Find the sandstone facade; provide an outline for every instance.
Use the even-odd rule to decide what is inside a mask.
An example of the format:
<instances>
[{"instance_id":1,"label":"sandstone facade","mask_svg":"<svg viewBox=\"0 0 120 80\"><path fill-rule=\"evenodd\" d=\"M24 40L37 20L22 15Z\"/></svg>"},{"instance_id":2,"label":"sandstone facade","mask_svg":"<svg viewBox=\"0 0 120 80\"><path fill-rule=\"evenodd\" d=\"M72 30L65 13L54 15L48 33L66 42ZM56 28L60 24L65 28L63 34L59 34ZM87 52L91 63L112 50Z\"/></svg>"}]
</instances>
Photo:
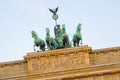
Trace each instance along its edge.
<instances>
[{"instance_id":1,"label":"sandstone facade","mask_svg":"<svg viewBox=\"0 0 120 80\"><path fill-rule=\"evenodd\" d=\"M54 50L39 52L34 52L28 53L25 57L24 55L24 60L21 60L9 62L0 63L0 80L120 80L120 47L105 48L103 49L92 50L90 46L85 45L83 46L68 48Z\"/></svg>"}]
</instances>

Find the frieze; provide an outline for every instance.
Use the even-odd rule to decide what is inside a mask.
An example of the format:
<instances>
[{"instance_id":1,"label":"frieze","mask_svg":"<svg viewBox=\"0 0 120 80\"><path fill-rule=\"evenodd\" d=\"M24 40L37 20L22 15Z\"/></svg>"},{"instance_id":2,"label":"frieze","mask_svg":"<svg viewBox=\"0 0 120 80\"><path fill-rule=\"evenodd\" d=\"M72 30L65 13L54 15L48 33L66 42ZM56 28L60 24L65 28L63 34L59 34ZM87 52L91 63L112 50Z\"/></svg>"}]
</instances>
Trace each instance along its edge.
<instances>
[{"instance_id":1,"label":"frieze","mask_svg":"<svg viewBox=\"0 0 120 80\"><path fill-rule=\"evenodd\" d=\"M71 67L75 65L80 66L78 67L84 66L89 64L86 64L86 62L85 55L87 54L83 54L82 53L78 54L70 55L66 56L68 55L55 57L49 58L42 58L38 60L34 60L30 62L32 63L29 65L31 67L31 71L35 72L34 71L42 70L55 69L55 68L58 69L63 67L67 67L65 68L70 67Z\"/></svg>"},{"instance_id":2,"label":"frieze","mask_svg":"<svg viewBox=\"0 0 120 80\"><path fill-rule=\"evenodd\" d=\"M20 65L28 62L25 60L20 60L16 61L6 62L0 63L0 68L7 66L9 66Z\"/></svg>"},{"instance_id":3,"label":"frieze","mask_svg":"<svg viewBox=\"0 0 120 80\"><path fill-rule=\"evenodd\" d=\"M54 62L54 64L56 68L61 67L69 66L74 65L81 64L85 64L85 60L83 56L82 58L80 55L73 55L71 56L59 58L56 58Z\"/></svg>"},{"instance_id":4,"label":"frieze","mask_svg":"<svg viewBox=\"0 0 120 80\"><path fill-rule=\"evenodd\" d=\"M50 67L50 62L51 61L47 60L42 61L44 60L40 60L38 61L34 61L32 64L32 69L33 71L45 69L49 67Z\"/></svg>"}]
</instances>

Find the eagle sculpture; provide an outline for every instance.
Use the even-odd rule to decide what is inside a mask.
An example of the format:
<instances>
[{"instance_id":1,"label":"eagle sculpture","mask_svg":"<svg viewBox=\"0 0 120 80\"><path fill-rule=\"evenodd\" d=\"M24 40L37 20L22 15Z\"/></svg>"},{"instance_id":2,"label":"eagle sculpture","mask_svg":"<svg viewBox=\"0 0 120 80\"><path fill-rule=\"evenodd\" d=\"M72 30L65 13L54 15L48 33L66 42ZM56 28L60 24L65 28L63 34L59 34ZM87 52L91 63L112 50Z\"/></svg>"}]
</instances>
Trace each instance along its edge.
<instances>
[{"instance_id":1,"label":"eagle sculpture","mask_svg":"<svg viewBox=\"0 0 120 80\"><path fill-rule=\"evenodd\" d=\"M55 15L57 12L58 11L58 7L54 9L50 9L49 7L50 12L51 12Z\"/></svg>"}]
</instances>

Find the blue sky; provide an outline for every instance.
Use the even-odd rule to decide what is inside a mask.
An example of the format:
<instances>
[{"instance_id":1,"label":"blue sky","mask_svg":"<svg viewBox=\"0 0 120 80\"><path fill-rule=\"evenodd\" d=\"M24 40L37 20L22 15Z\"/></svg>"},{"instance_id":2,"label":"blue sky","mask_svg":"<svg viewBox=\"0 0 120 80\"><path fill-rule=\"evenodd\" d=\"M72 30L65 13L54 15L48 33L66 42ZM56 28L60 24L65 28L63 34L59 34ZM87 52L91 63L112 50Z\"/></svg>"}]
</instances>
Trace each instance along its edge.
<instances>
[{"instance_id":1,"label":"blue sky","mask_svg":"<svg viewBox=\"0 0 120 80\"><path fill-rule=\"evenodd\" d=\"M40 38L44 39L45 37L45 28L49 27L50 28L51 36L54 36L53 29L55 24L54 20L52 20L51 16L53 15L49 12L48 8L54 8L59 7L58 13L59 17L58 22L60 24L66 24L67 33L68 33L71 38L76 31L76 27L78 23L82 23L82 31L83 41L83 45L88 45L94 49L104 48L120 46L120 39L119 35L120 25L120 0L53 0L4 0L0 0L0 50L0 62L18 60L23 59L23 56L27 55L26 54L26 53L33 52L33 40L31 36L31 31L33 30L37 32Z\"/></svg>"}]
</instances>

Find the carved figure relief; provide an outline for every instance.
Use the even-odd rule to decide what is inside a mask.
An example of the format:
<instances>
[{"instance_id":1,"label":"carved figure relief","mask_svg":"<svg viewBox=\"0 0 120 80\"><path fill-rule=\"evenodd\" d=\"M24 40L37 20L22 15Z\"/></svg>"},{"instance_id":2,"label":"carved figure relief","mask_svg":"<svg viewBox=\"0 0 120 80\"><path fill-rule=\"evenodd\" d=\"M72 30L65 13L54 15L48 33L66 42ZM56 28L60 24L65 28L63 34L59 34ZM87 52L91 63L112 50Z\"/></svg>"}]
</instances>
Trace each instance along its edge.
<instances>
[{"instance_id":1,"label":"carved figure relief","mask_svg":"<svg viewBox=\"0 0 120 80\"><path fill-rule=\"evenodd\" d=\"M52 58L47 58L33 61L32 62L31 66L32 64L32 70L42 70L55 68L59 68L72 66L77 65L79 66L86 65L85 61L84 54L78 54L74 55L70 55L60 56Z\"/></svg>"}]
</instances>

